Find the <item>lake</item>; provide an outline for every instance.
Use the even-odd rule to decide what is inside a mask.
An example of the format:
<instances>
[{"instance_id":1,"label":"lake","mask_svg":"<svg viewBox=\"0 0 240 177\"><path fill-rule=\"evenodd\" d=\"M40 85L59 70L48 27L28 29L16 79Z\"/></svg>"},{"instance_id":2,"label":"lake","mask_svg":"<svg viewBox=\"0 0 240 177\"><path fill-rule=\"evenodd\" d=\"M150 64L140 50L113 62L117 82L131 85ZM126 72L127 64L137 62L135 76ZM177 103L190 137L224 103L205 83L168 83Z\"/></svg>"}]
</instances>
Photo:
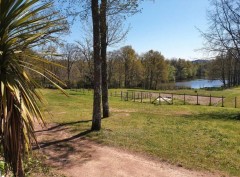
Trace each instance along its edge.
<instances>
[{"instance_id":1,"label":"lake","mask_svg":"<svg viewBox=\"0 0 240 177\"><path fill-rule=\"evenodd\" d=\"M181 87L188 87L196 89L207 87L219 87L223 86L223 83L219 80L212 80L202 79L198 79L196 80L187 81L181 82L176 82L175 85Z\"/></svg>"}]
</instances>

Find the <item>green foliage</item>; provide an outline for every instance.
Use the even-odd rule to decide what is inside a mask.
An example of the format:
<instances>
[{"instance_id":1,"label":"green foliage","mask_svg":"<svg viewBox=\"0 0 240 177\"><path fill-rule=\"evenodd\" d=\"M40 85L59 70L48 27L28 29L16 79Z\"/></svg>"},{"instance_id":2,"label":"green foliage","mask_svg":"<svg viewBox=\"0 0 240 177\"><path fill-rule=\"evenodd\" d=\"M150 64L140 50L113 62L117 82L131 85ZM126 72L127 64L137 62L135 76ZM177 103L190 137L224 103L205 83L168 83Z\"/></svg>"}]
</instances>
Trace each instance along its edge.
<instances>
[{"instance_id":1,"label":"green foliage","mask_svg":"<svg viewBox=\"0 0 240 177\"><path fill-rule=\"evenodd\" d=\"M160 83L168 81L168 71L167 64L165 60L163 55L156 51L150 50L150 51L146 53L143 57L143 58L142 62L145 68L145 83L144 81L145 88L150 89L157 89Z\"/></svg>"},{"instance_id":2,"label":"green foliage","mask_svg":"<svg viewBox=\"0 0 240 177\"><path fill-rule=\"evenodd\" d=\"M166 83L171 83L177 81L193 79L198 78L205 78L207 68L209 61L188 61L184 59L177 59L167 60L160 52L151 50L141 55L137 54L133 47L129 46L125 46L115 51L108 52L107 56L108 82L110 88L131 88L158 89L164 87L166 87ZM91 46L90 42L87 40L85 44L78 42L78 46L81 52L79 53L75 60L71 62L71 68L69 71L70 80L69 80L71 87L93 88L93 62ZM48 68L63 80L67 80L66 71L55 67ZM53 57L53 61L60 63L68 68L69 66L62 60L56 57Z\"/></svg>"},{"instance_id":3,"label":"green foliage","mask_svg":"<svg viewBox=\"0 0 240 177\"><path fill-rule=\"evenodd\" d=\"M2 175L6 174L4 173L5 169L5 163L2 159L0 162L0 169L1 175Z\"/></svg>"},{"instance_id":4,"label":"green foliage","mask_svg":"<svg viewBox=\"0 0 240 177\"><path fill-rule=\"evenodd\" d=\"M52 72L46 70L30 61L41 61L49 64L50 62L44 60L39 56L34 54L30 49L45 43L49 40L54 40L52 34L63 29L62 20L54 18L55 12L49 13L45 11L52 5L48 3L43 5L39 0L8 0L6 1L0 0L0 22L1 26L0 31L0 113L1 132L0 133L4 160L13 172L15 176L23 176L24 174L22 167L23 157L31 148L31 144L34 139L33 120L34 118L41 122L42 120L42 115L37 103L41 100L41 95L34 89L39 86L36 83L26 71L26 70L30 70L44 77L57 87L61 88L48 77L58 81Z\"/></svg>"},{"instance_id":5,"label":"green foliage","mask_svg":"<svg viewBox=\"0 0 240 177\"><path fill-rule=\"evenodd\" d=\"M197 71L200 66L197 66L199 65L193 63L190 61L189 61L182 59L177 59L179 60L174 59L169 61L171 66L172 66L176 69L175 74L176 81L186 80L188 79L192 79L198 76L198 77L202 77L205 75L196 75L198 74Z\"/></svg>"}]
</instances>

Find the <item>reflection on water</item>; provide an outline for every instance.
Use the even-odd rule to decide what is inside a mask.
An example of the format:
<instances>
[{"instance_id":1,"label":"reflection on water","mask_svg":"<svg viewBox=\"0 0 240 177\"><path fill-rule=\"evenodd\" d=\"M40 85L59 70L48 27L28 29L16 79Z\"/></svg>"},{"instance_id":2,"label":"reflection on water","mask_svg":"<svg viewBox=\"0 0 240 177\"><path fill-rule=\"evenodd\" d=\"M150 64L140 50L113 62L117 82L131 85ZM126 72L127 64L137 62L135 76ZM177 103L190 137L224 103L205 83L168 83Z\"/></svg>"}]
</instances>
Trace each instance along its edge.
<instances>
[{"instance_id":1,"label":"reflection on water","mask_svg":"<svg viewBox=\"0 0 240 177\"><path fill-rule=\"evenodd\" d=\"M179 87L185 87L197 89L207 87L219 87L223 86L223 83L219 80L215 80L211 81L213 80L202 79L198 79L196 80L188 81L180 82L176 82L175 85Z\"/></svg>"}]
</instances>

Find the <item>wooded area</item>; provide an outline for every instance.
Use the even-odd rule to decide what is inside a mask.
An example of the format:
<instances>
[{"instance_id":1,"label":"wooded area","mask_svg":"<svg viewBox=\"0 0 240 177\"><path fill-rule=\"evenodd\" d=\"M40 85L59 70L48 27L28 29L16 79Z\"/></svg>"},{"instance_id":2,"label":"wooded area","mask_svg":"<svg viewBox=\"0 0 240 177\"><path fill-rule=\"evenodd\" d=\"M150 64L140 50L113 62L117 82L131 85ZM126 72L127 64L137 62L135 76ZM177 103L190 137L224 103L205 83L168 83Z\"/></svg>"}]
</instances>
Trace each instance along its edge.
<instances>
[{"instance_id":1,"label":"wooded area","mask_svg":"<svg viewBox=\"0 0 240 177\"><path fill-rule=\"evenodd\" d=\"M160 52L151 50L140 55L130 46L125 46L117 50L113 51L107 53L107 69L108 75L107 80L110 88L133 88L156 89L162 88L162 84L171 82L187 80L198 78L206 78L208 71L206 66L210 63L207 61L194 62L183 59L173 59L169 60L164 57ZM44 50L50 50L59 51L59 53L51 56L45 56L49 60L58 63L66 68L60 68L56 66L47 66L55 75L59 76L59 78L67 83L68 88L93 88L93 67L93 59L92 50L89 43L86 42L85 46L81 43L73 44L66 44L65 46L57 48L51 46ZM39 83L44 87L50 88L53 86L42 77L36 76ZM58 56L63 53L62 57Z\"/></svg>"},{"instance_id":2,"label":"wooded area","mask_svg":"<svg viewBox=\"0 0 240 177\"><path fill-rule=\"evenodd\" d=\"M213 79L221 79L223 82L225 87L238 86L240 83L240 66L239 61L240 55L240 35L239 31L240 27L240 10L239 12L240 6L239 1L235 0L214 0L210 3L212 3L212 10L208 12L208 19L210 26L207 32L202 32L202 36L204 37L206 46L203 48L215 57L210 66L209 72L209 76Z\"/></svg>"}]
</instances>

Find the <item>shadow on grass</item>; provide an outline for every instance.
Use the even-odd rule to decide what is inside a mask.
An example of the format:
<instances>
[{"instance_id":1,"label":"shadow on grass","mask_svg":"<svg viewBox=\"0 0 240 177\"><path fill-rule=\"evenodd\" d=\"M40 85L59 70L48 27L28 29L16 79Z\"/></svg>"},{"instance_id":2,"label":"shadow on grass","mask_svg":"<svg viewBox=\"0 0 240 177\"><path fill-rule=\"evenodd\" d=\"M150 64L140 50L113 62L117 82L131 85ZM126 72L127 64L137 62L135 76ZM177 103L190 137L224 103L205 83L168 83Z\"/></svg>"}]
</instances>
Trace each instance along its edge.
<instances>
[{"instance_id":1,"label":"shadow on grass","mask_svg":"<svg viewBox=\"0 0 240 177\"><path fill-rule=\"evenodd\" d=\"M33 147L33 150L40 149L38 148L43 148L53 145L61 143L66 142L80 138L90 133L91 132L93 131L91 130L86 130L86 131L79 133L68 138L63 139L59 140L52 141L43 143L39 143L39 146L37 146Z\"/></svg>"},{"instance_id":2,"label":"shadow on grass","mask_svg":"<svg viewBox=\"0 0 240 177\"><path fill-rule=\"evenodd\" d=\"M217 120L225 120L223 121L233 120L240 121L240 111L239 113L233 112L226 112L222 111L224 112L215 112L205 113L190 115L185 115L182 117L188 118L200 120L208 120L212 119Z\"/></svg>"},{"instance_id":3,"label":"shadow on grass","mask_svg":"<svg viewBox=\"0 0 240 177\"><path fill-rule=\"evenodd\" d=\"M50 128L35 131L35 133L37 136L42 135L45 137L38 143L38 147L37 145L33 147L33 151L34 150L41 148L44 148L53 145L70 141L83 137L93 131L91 130L86 130L75 135L71 136L67 138L61 138L64 136L58 136L61 135L70 135L70 133L66 131L70 128L68 127L76 124L85 123L91 122L93 120L80 120L82 121L78 121L63 123L59 124L49 127ZM44 138L49 139L53 139L53 141L45 141Z\"/></svg>"},{"instance_id":4,"label":"shadow on grass","mask_svg":"<svg viewBox=\"0 0 240 177\"><path fill-rule=\"evenodd\" d=\"M32 150L40 150L44 155L47 159L46 163L55 168L67 167L72 167L76 163L80 164L92 159L92 154L94 150L85 137L88 134L92 132L92 130L83 130L79 133L72 135L69 130L69 126L76 124L81 123L89 122L90 120L84 121L78 121L61 124L52 126L47 129L36 131L36 135L39 139L38 140L38 145L33 146Z\"/></svg>"},{"instance_id":5,"label":"shadow on grass","mask_svg":"<svg viewBox=\"0 0 240 177\"><path fill-rule=\"evenodd\" d=\"M85 93L81 93L78 92L74 93L69 93L69 95L87 95Z\"/></svg>"},{"instance_id":6,"label":"shadow on grass","mask_svg":"<svg viewBox=\"0 0 240 177\"><path fill-rule=\"evenodd\" d=\"M59 128L68 126L80 123L87 123L93 121L91 120L80 120L82 121L77 121L65 123L63 123L50 127L46 129L40 130L35 131L35 133L43 132L50 131L57 129L60 131L60 130L64 130L63 129L59 129Z\"/></svg>"}]
</instances>

